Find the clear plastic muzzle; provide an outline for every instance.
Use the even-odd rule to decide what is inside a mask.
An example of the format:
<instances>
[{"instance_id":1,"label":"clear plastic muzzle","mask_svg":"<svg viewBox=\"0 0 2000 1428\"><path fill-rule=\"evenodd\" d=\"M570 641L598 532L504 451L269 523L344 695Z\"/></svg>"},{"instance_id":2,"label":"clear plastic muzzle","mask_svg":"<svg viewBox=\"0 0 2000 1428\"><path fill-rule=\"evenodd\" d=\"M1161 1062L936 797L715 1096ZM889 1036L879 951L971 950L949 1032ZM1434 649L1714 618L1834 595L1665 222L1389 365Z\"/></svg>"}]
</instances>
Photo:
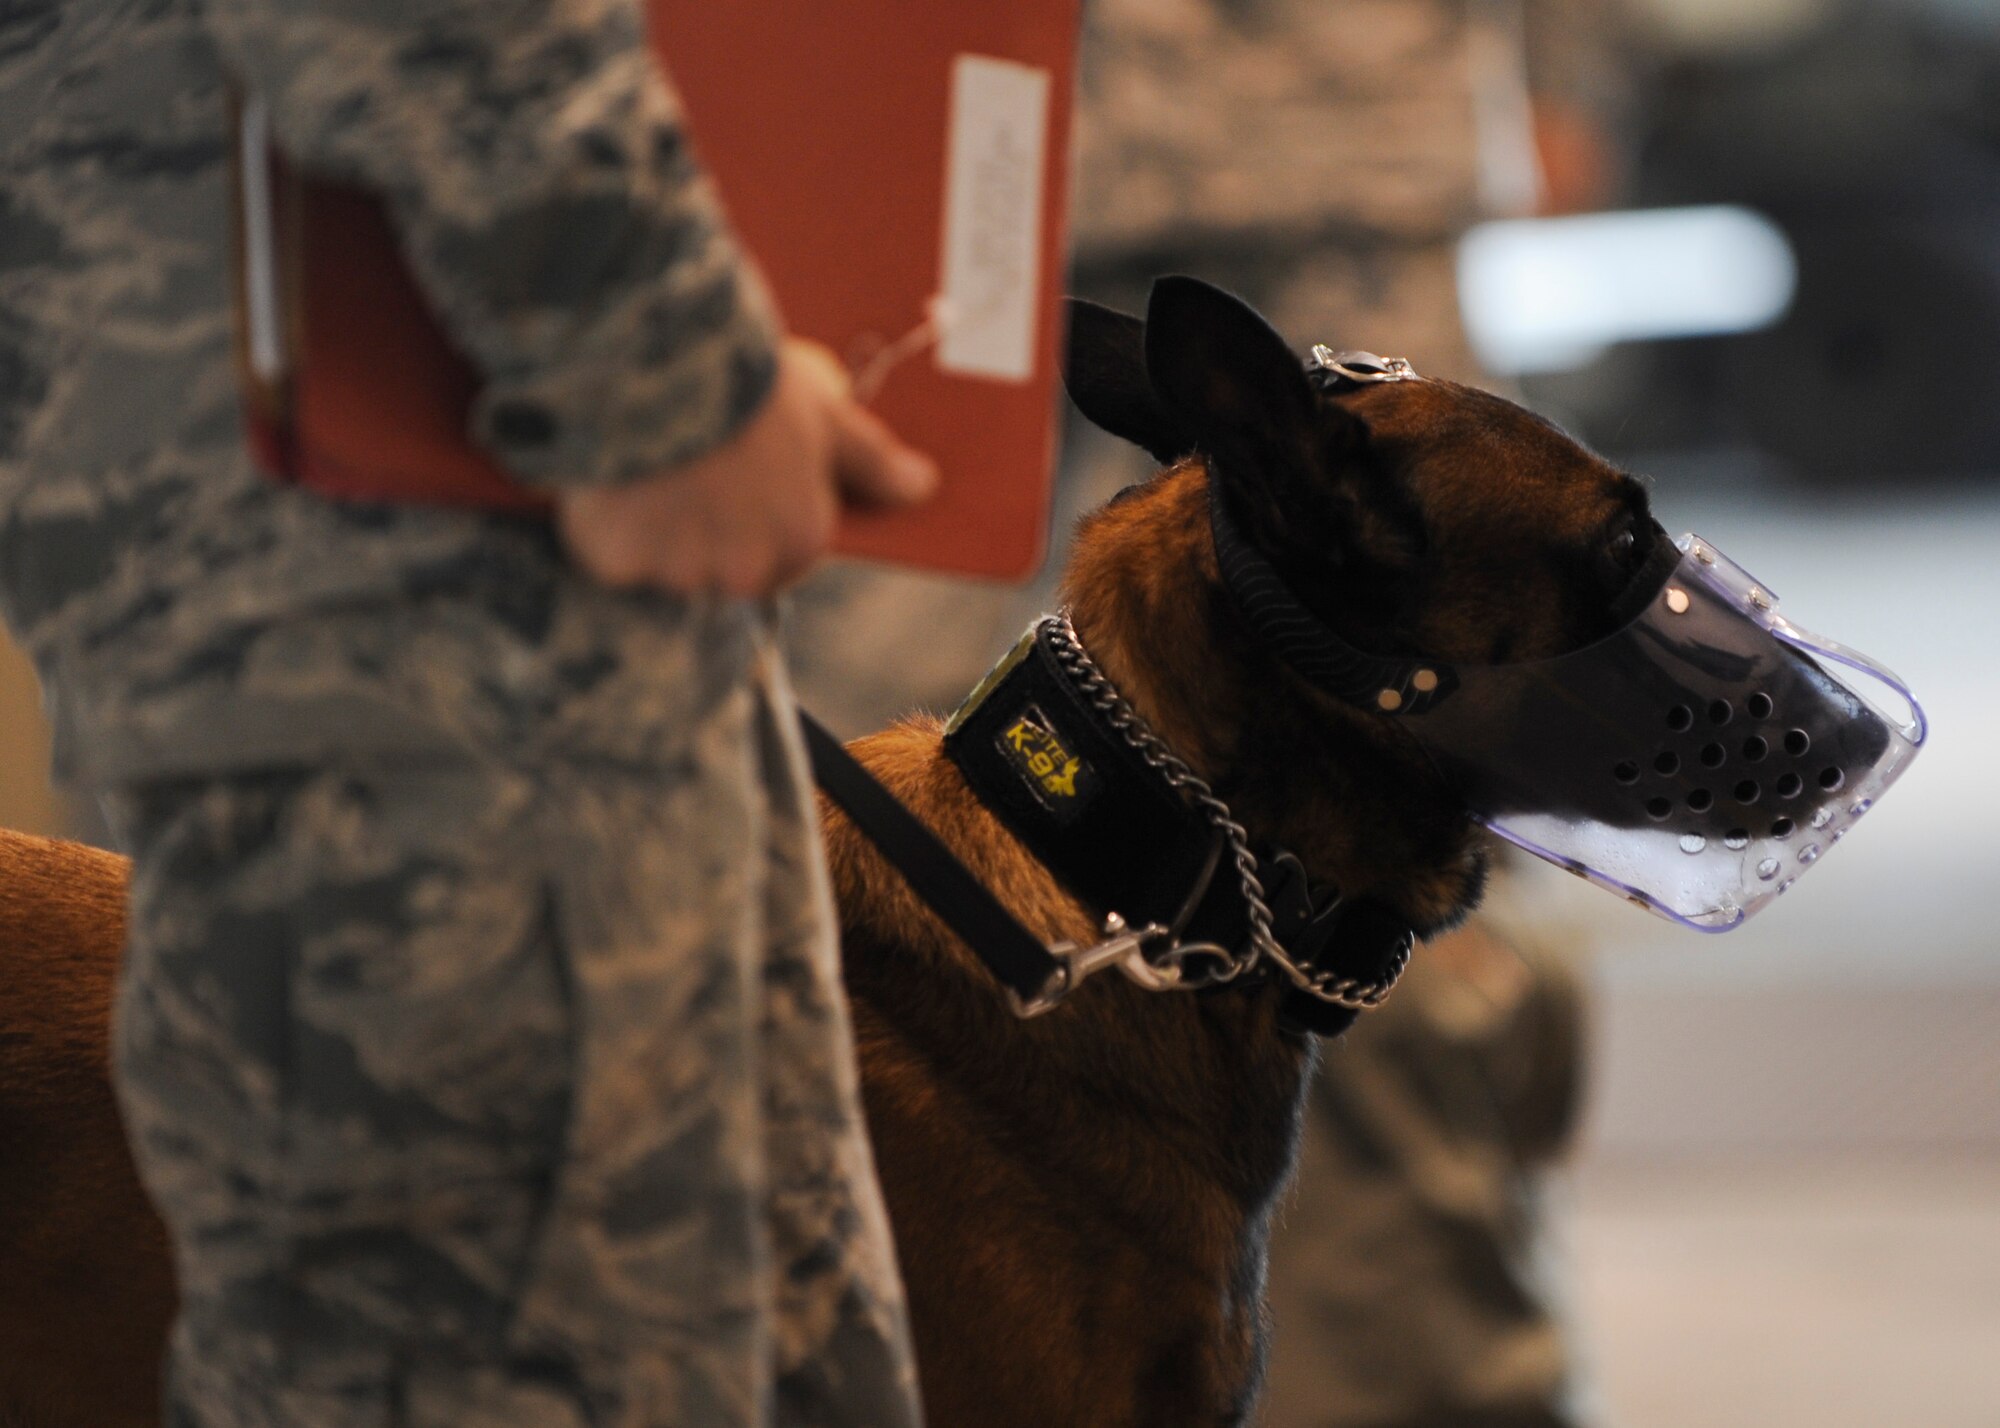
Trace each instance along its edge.
<instances>
[{"instance_id":1,"label":"clear plastic muzzle","mask_svg":"<svg viewBox=\"0 0 2000 1428\"><path fill-rule=\"evenodd\" d=\"M1785 891L1842 839L1904 771L1926 738L1925 715L1901 680L1861 654L1802 630L1778 615L1776 595L1697 536L1687 535L1665 584L1630 624L1586 649L1539 662L1458 669L1462 687L1431 710L1403 721L1479 820L1506 840L1674 921L1709 933L1729 930Z\"/></svg>"}]
</instances>

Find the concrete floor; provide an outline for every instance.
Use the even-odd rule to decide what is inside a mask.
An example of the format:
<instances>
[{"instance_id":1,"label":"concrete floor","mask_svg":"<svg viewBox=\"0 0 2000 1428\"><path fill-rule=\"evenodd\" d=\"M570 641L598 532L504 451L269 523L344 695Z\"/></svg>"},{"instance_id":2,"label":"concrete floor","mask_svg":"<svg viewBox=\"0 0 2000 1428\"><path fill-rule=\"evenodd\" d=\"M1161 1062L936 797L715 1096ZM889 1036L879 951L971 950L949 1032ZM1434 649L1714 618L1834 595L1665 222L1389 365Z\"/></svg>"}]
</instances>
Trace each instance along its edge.
<instances>
[{"instance_id":1,"label":"concrete floor","mask_svg":"<svg viewBox=\"0 0 2000 1428\"><path fill-rule=\"evenodd\" d=\"M1856 1151L1843 1159L1682 1163L1624 1160L1587 1163L1578 1175L1574 1238L1582 1310L1612 1428L1997 1428L2000 1424L2000 1153L1947 1158Z\"/></svg>"}]
</instances>

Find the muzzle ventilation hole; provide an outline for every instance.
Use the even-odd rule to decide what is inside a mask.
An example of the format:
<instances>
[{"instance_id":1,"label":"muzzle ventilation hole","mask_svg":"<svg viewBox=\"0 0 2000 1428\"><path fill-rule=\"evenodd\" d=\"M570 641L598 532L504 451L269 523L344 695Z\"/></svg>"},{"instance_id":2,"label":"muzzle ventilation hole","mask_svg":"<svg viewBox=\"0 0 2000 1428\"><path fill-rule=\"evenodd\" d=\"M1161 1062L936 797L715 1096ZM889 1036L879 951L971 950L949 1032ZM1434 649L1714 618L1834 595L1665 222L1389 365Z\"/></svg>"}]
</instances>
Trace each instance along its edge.
<instances>
[{"instance_id":1,"label":"muzzle ventilation hole","mask_svg":"<svg viewBox=\"0 0 2000 1428\"><path fill-rule=\"evenodd\" d=\"M1638 784L1648 769L1662 778L1675 779L1696 763L1710 771L1725 771L1736 753L1747 764L1763 763L1781 748L1793 759L1801 759L1812 747L1811 735L1801 727L1784 731L1746 732L1739 743L1729 747L1720 739L1711 739L1692 752L1659 748L1647 764L1640 759L1620 760L1610 770L1615 783L1626 786ZM1694 787L1678 798L1658 794L1645 800L1645 813L1655 823L1668 820L1679 803L1688 813L1720 823L1723 817L1715 811L1722 795L1706 787ZM1775 798L1788 800L1800 797L1812 777L1827 794L1839 791L1845 782L1842 769L1829 764L1817 771L1790 769L1776 775L1768 787ZM1708 724L1718 728L1733 722L1739 710L1750 720L1764 722L1775 714L1775 701L1763 691L1750 694L1739 706L1719 697L1705 705ZM1736 804L1747 807L1761 803L1767 787L1756 778L1744 778L1730 786L1725 772L1721 775ZM1699 705L1677 704L1666 709L1665 722L1670 731L1687 734L1697 725ZM1687 831L1680 836L1680 846L1690 854L1706 849L1716 834L1712 828ZM1744 827L1730 827L1722 836L1722 845L1736 852L1748 846L1753 835ZM1779 816L1768 827L1768 837L1789 838L1798 826L1792 818ZM1829 815L1822 812L1813 822L1815 828L1825 827Z\"/></svg>"},{"instance_id":2,"label":"muzzle ventilation hole","mask_svg":"<svg viewBox=\"0 0 2000 1428\"><path fill-rule=\"evenodd\" d=\"M1768 881L1776 877L1780 869L1780 862L1775 858L1765 858L1759 862L1756 869L1757 875L1761 880Z\"/></svg>"}]
</instances>

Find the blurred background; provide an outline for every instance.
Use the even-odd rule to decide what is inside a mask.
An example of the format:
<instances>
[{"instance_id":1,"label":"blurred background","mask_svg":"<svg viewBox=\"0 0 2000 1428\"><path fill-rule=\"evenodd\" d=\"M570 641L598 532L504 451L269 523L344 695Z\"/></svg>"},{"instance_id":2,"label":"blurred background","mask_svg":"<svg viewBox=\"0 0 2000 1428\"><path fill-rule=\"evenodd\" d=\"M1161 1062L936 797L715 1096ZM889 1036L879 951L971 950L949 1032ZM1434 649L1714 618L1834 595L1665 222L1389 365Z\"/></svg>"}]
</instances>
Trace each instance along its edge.
<instances>
[{"instance_id":1,"label":"blurred background","mask_svg":"<svg viewBox=\"0 0 2000 1428\"><path fill-rule=\"evenodd\" d=\"M1506 294L1543 262L1577 262L1577 236L1559 219L1476 230L1461 248L1460 291L1476 347L1492 368L1514 373L1528 400L1655 485L1655 507L1671 531L1697 529L1770 585L1795 621L1878 655L1911 682L1933 720L1929 752L1838 863L1737 934L1693 938L1555 875L1536 878L1536 907L1565 907L1599 949L1592 1090L1575 1182L1574 1259L1583 1326L1612 1422L1636 1426L2000 1424L2000 949L1989 888L1994 842L1984 820L2000 785L2000 747L1986 741L2000 703L2000 483L2000 5L1991 0L1643 0L1630 8L1645 71L1627 119L1625 207L1656 219L1608 244L1577 284L1642 332L1579 331L1577 320L1508 311ZM1704 230L1658 211L1721 206ZM1718 329L1672 333L1674 310Z\"/></svg>"},{"instance_id":2,"label":"blurred background","mask_svg":"<svg viewBox=\"0 0 2000 1428\"><path fill-rule=\"evenodd\" d=\"M1613 459L1654 480L1656 509L1671 531L1699 530L1778 593L1792 619L1880 657L1911 682L1933 720L1932 747L1858 838L1744 931L1715 939L1680 931L1551 872L1527 871L1520 901L1537 921L1595 949L1589 1102L1566 1236L1581 1331L1606 1424L1633 1427L1993 1428L2000 1423L2000 958L1990 891L1995 841L1986 824L2000 783L2000 586L2000 0L1618 0L1619 67L1591 115L1535 115L1544 191L1537 215L1475 226L1458 248L1457 287L1466 335L1482 366ZM32 672L0 649L0 826L95 837L95 816L51 793Z\"/></svg>"}]
</instances>

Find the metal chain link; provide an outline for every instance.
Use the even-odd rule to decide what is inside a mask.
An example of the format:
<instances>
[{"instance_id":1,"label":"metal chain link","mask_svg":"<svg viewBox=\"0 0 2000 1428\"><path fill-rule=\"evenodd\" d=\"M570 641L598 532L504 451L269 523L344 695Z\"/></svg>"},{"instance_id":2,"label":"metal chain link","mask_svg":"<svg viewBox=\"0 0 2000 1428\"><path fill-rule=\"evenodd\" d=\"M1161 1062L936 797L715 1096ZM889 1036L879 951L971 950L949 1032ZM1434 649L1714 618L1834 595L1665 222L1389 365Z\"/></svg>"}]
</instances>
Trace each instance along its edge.
<instances>
[{"instance_id":1,"label":"metal chain link","mask_svg":"<svg viewBox=\"0 0 2000 1428\"><path fill-rule=\"evenodd\" d=\"M1271 929L1271 914L1245 830L1234 820L1227 805L1152 730L1116 689L1083 647L1066 608L1051 618L1054 656L1108 723L1170 787L1188 797L1226 841L1248 910L1251 932L1249 952L1239 957L1223 948L1214 949L1225 969L1208 975L1209 982L1227 982L1253 966L1261 955L1280 956Z\"/></svg>"},{"instance_id":2,"label":"metal chain link","mask_svg":"<svg viewBox=\"0 0 2000 1428\"><path fill-rule=\"evenodd\" d=\"M1384 975L1373 981L1334 976L1331 972L1301 967L1286 953L1271 931L1271 912L1245 830L1210 786L1165 744L1111 682L1082 645L1066 607L1048 619L1054 656L1108 723L1169 786L1189 799L1226 841L1248 913L1250 931L1249 952L1239 956L1213 944L1196 944L1173 950L1176 958L1199 952L1221 961L1222 969L1182 980L1184 986L1199 986L1231 981L1266 958L1297 987L1317 999L1354 1010L1372 1009L1384 1000L1408 964L1412 944L1406 940Z\"/></svg>"}]
</instances>

